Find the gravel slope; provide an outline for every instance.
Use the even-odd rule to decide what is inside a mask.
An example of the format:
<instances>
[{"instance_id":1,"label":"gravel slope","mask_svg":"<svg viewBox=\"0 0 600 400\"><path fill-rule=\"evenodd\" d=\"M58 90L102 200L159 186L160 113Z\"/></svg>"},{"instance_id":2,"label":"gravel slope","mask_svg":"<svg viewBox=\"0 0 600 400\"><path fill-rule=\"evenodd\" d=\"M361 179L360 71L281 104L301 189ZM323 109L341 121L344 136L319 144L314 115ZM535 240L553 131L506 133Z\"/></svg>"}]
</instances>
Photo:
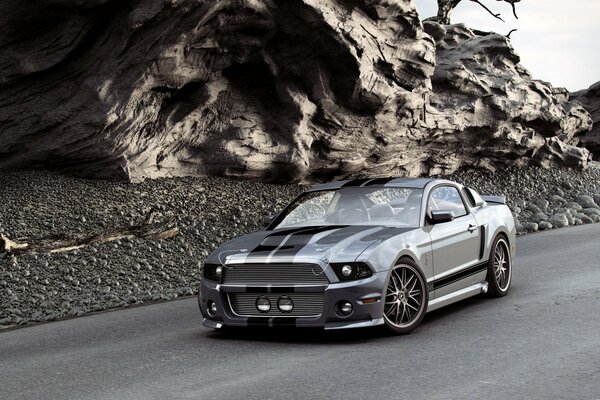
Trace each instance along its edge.
<instances>
[{"instance_id":1,"label":"gravel slope","mask_svg":"<svg viewBox=\"0 0 600 400\"><path fill-rule=\"evenodd\" d=\"M159 209L159 214L176 216L181 233L176 238L162 241L135 239L119 241L58 254L35 254L11 257L0 252L0 328L74 316L96 311L153 301L167 300L195 293L199 275L199 262L218 244L228 239L260 228L261 217L267 212L280 209L303 189L295 185L270 185L246 181L235 181L217 178L175 178L145 181L139 184L74 178L43 171L22 171L18 172L0 172L0 230L13 238L120 226L139 223L151 208ZM560 170L524 169L508 169L494 173L460 172L448 177L472 186L483 194L505 194L519 222L520 232L600 221L600 170L595 166L584 172Z\"/></svg>"}]
</instances>

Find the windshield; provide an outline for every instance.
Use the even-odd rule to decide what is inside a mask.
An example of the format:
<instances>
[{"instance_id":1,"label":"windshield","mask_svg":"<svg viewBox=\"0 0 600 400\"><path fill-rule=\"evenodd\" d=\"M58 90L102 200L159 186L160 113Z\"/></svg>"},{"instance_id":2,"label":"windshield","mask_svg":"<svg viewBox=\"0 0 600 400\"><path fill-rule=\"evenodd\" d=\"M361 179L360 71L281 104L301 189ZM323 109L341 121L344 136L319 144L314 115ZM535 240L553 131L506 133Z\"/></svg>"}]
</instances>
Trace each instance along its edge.
<instances>
[{"instance_id":1,"label":"windshield","mask_svg":"<svg viewBox=\"0 0 600 400\"><path fill-rule=\"evenodd\" d=\"M419 217L421 209L422 189L405 188L365 187L353 187L306 193L289 205L277 219L277 224L275 228L332 225L378 225L412 227L419 227Z\"/></svg>"}]
</instances>

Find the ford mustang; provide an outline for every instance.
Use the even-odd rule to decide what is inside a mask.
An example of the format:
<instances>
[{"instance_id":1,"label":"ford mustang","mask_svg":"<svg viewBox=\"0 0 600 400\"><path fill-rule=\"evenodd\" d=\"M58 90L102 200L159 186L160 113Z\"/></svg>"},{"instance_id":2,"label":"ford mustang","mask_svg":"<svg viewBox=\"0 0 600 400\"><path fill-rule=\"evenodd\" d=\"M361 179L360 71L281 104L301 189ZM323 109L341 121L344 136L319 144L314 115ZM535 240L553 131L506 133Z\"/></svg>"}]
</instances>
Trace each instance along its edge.
<instances>
[{"instance_id":1,"label":"ford mustang","mask_svg":"<svg viewBox=\"0 0 600 400\"><path fill-rule=\"evenodd\" d=\"M341 181L317 185L308 189L277 214L264 217L265 230L238 237L219 246L204 262L198 300L204 325L213 328L240 326L278 327L285 326L337 329L383 325L396 334L408 333L420 323L427 312L484 292L495 298L508 294L512 275L512 257L515 252L515 223L503 196L482 196L472 189L450 180L418 178L378 178Z\"/></svg>"}]
</instances>

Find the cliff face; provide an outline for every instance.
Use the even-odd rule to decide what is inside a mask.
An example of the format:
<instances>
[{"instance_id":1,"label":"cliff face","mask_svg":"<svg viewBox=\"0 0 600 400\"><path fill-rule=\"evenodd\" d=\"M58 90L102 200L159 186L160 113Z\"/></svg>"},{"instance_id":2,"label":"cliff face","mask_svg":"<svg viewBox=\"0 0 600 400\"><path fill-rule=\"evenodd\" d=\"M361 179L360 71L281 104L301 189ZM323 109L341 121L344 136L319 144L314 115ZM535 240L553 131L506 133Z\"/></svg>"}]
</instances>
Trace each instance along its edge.
<instances>
[{"instance_id":1,"label":"cliff face","mask_svg":"<svg viewBox=\"0 0 600 400\"><path fill-rule=\"evenodd\" d=\"M432 81L433 86L428 107L428 118L425 122L426 130L432 133L429 140L439 140L439 144L452 152L448 161L450 170L460 163L489 169L514 163L518 165L537 164L546 167L556 165L582 167L587 165L589 154L587 150L576 146L579 135L590 130L592 125L591 118L580 104L568 101L568 93L563 89L555 89L548 83L533 79L527 70L519 64L520 60L506 37L497 34L475 33L462 25L442 26L433 22L425 22L425 29L436 41L436 66Z\"/></svg>"},{"instance_id":2,"label":"cliff face","mask_svg":"<svg viewBox=\"0 0 600 400\"><path fill-rule=\"evenodd\" d=\"M576 92L571 94L571 97L582 104L591 115L594 125L591 131L580 138L581 144L591 151L594 156L594 160L600 160L600 82L596 82L587 89Z\"/></svg>"},{"instance_id":3,"label":"cliff face","mask_svg":"<svg viewBox=\"0 0 600 400\"><path fill-rule=\"evenodd\" d=\"M359 175L412 175L451 172L462 166L492 169L514 164L585 167L590 153L576 146L580 134L591 129L591 119L579 104L567 102L568 95L532 78L522 66L507 39L498 35L478 35L462 26L441 26L427 21L424 30L410 1L225 0L215 1L189 0L97 1L57 0L35 3L5 0L0 10L0 168L55 167L87 176L133 179L174 175L219 175L282 181L317 181Z\"/></svg>"}]
</instances>

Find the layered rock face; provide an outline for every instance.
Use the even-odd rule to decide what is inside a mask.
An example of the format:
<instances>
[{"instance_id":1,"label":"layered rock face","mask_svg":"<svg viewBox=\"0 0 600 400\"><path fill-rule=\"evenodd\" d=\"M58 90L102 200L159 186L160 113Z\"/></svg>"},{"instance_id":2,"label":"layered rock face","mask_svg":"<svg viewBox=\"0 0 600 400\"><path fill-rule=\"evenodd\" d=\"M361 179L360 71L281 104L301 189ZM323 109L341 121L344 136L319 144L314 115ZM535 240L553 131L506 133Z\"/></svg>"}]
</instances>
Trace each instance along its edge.
<instances>
[{"instance_id":1,"label":"layered rock face","mask_svg":"<svg viewBox=\"0 0 600 400\"><path fill-rule=\"evenodd\" d=\"M585 167L590 153L577 146L579 135L591 129L591 117L579 104L568 102L568 95L530 77L505 37L496 34L477 34L462 26L441 26L427 21L424 29L412 4L404 0L328 1L306 0L171 0L123 1L119 0L26 2L5 0L0 9L0 168L55 167L87 176L132 179L176 175L217 175L283 181L308 182L363 175L415 175L449 173L461 167L493 168L525 164Z\"/></svg>"},{"instance_id":2,"label":"layered rock face","mask_svg":"<svg viewBox=\"0 0 600 400\"><path fill-rule=\"evenodd\" d=\"M571 94L571 97L582 104L591 115L593 120L593 129L588 133L582 136L580 140L583 146L584 146L592 152L594 156L594 160L600 160L600 82L597 82L587 89L576 92Z\"/></svg>"},{"instance_id":3,"label":"layered rock face","mask_svg":"<svg viewBox=\"0 0 600 400\"><path fill-rule=\"evenodd\" d=\"M533 79L527 70L519 64L520 60L507 38L501 35L481 32L476 33L462 25L443 26L427 20L424 24L426 30L436 41L436 66L432 81L432 89L423 126L431 134L427 141L437 142L450 155L443 159L436 159L436 164L443 165L447 162L447 169L454 169L457 164L493 169L507 165L537 164L544 167L557 166L586 167L590 152L577 146L579 136L592 128L592 121L585 109L578 103L568 101L569 96L565 89L555 89L548 83Z\"/></svg>"}]
</instances>

